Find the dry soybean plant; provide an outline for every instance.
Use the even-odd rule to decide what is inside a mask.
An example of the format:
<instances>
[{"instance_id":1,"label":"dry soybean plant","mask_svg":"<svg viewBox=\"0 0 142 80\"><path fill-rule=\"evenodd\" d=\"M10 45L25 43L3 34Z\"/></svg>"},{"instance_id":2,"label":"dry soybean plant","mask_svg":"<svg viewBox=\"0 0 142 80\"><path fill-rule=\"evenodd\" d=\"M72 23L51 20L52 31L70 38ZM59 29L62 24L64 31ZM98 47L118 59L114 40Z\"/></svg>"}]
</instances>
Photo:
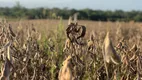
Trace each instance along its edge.
<instances>
[{"instance_id":1,"label":"dry soybean plant","mask_svg":"<svg viewBox=\"0 0 142 80\"><path fill-rule=\"evenodd\" d=\"M128 29L129 28L122 27L121 23L118 23L118 28L115 35L113 31L106 32L106 27L101 31L94 30L90 33L87 30L87 26L82 25L77 21L77 17L78 13L69 18L68 25L66 29L58 27L56 32L53 31L53 35L45 36L48 34L41 34L38 30L33 24L29 24L25 26L21 25L21 20L17 28L11 24L8 23L5 19L0 22L0 68L1 68L0 72L1 80L59 80L107 80L105 79L112 80L142 80L142 56L141 47L142 39L141 30L132 27ZM100 22L99 25L103 26L103 23ZM85 35L89 33L90 37ZM65 35L67 36L65 40ZM66 34L64 34L65 30Z\"/></svg>"}]
</instances>

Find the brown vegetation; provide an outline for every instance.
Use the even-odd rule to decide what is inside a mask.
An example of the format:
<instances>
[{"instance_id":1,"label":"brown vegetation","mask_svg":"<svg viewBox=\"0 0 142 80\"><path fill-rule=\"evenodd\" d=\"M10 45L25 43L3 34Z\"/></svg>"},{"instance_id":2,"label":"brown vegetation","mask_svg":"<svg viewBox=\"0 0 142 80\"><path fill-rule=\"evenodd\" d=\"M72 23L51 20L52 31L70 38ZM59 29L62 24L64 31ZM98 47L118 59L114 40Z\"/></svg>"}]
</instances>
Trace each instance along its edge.
<instances>
[{"instance_id":1,"label":"brown vegetation","mask_svg":"<svg viewBox=\"0 0 142 80\"><path fill-rule=\"evenodd\" d=\"M142 71L142 55L141 51L142 43L141 34L142 30L141 27L141 23L127 22L129 23L121 22L109 22L77 21L70 21L68 25L66 20L38 20L24 21L22 20L18 22L10 22L4 21L0 23L0 59L1 75L1 79L19 80L58 80L56 79L63 80L103 80L107 79L114 80L128 80L141 79Z\"/></svg>"}]
</instances>

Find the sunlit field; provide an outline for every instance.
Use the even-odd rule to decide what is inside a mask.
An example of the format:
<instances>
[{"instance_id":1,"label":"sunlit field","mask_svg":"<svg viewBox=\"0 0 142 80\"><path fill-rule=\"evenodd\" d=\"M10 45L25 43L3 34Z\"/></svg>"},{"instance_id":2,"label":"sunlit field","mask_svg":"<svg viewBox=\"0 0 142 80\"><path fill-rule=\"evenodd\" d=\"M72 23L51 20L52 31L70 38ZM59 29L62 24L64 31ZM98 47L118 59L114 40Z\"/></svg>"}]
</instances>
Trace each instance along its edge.
<instances>
[{"instance_id":1,"label":"sunlit field","mask_svg":"<svg viewBox=\"0 0 142 80\"><path fill-rule=\"evenodd\" d=\"M4 80L9 78L11 80L141 80L142 70L142 50L141 52L142 44L142 23L133 21L127 22L109 22L82 20L73 21L60 19L52 20L45 19L43 20L21 20L23 19L15 21L3 20L0 23L0 55L1 79Z\"/></svg>"}]
</instances>

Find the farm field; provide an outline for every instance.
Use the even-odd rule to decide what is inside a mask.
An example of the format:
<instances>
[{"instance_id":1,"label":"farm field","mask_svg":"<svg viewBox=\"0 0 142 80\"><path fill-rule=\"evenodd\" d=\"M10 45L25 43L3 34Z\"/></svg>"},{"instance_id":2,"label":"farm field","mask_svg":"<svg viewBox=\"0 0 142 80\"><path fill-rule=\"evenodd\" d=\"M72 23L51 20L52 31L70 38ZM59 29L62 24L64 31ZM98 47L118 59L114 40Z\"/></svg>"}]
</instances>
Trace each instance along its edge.
<instances>
[{"instance_id":1,"label":"farm field","mask_svg":"<svg viewBox=\"0 0 142 80\"><path fill-rule=\"evenodd\" d=\"M0 50L1 54L0 63L1 71L0 69L1 75L1 79L20 80L79 80L136 80L141 80L142 74L142 49L141 51L142 45L142 23L134 22L133 21L129 22L106 22L96 21L78 20L77 25L75 22L71 23L68 23L68 20L64 20L60 19L61 20L31 20L9 21L2 21L0 24Z\"/></svg>"},{"instance_id":2,"label":"farm field","mask_svg":"<svg viewBox=\"0 0 142 80\"><path fill-rule=\"evenodd\" d=\"M110 27L110 29L112 33L116 31L118 27L121 27L122 29L126 29L125 28L129 30L129 29L134 28L138 29L140 28L141 30L142 24L142 23L138 22L132 22L134 21L128 22L107 22L95 21L83 20L79 20L78 23L82 25L85 25L87 29L87 34L92 31L97 31L95 32L102 30L104 31L108 28L106 27ZM65 29L67 28L68 24L68 20L61 20L63 21L57 20L40 19L38 20L23 20L17 21L19 20L13 21L9 21L9 25L10 23L15 30L15 26L17 28L18 26L25 27L29 27L34 26L34 28L39 29L37 30L43 32L52 31L50 30L54 31L60 24L61 23ZM85 37L87 37L86 35Z\"/></svg>"}]
</instances>

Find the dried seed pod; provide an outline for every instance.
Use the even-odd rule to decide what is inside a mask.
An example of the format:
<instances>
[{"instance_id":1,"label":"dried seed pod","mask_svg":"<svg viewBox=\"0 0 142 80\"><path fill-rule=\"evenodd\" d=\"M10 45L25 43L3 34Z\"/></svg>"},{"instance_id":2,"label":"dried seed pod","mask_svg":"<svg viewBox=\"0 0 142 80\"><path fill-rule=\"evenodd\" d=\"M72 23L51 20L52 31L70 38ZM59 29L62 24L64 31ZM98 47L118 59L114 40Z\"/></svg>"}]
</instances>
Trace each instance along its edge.
<instances>
[{"instance_id":1,"label":"dried seed pod","mask_svg":"<svg viewBox=\"0 0 142 80\"><path fill-rule=\"evenodd\" d=\"M71 63L71 56L67 56L69 57L63 62L63 65L59 72L59 77L58 75L59 80L72 80L73 78L72 72L71 69L72 64Z\"/></svg>"},{"instance_id":2,"label":"dried seed pod","mask_svg":"<svg viewBox=\"0 0 142 80\"><path fill-rule=\"evenodd\" d=\"M9 59L6 57L6 62L5 60L4 68L2 70L2 74L0 78L2 80L9 80L10 72L10 68L11 70L12 65Z\"/></svg>"},{"instance_id":3,"label":"dried seed pod","mask_svg":"<svg viewBox=\"0 0 142 80\"><path fill-rule=\"evenodd\" d=\"M72 17L70 16L68 21L68 25L70 25L72 22Z\"/></svg>"},{"instance_id":4,"label":"dried seed pod","mask_svg":"<svg viewBox=\"0 0 142 80\"><path fill-rule=\"evenodd\" d=\"M94 39L95 35L93 31L92 32L90 35L90 38L87 43L88 49L89 50L91 50L95 48L94 40L96 39Z\"/></svg>"},{"instance_id":5,"label":"dried seed pod","mask_svg":"<svg viewBox=\"0 0 142 80\"><path fill-rule=\"evenodd\" d=\"M110 63L111 60L114 64L119 64L121 61L119 54L118 56L115 50L109 37L109 32L108 32L105 38L104 43L102 49L103 47L103 54L105 62Z\"/></svg>"},{"instance_id":6,"label":"dried seed pod","mask_svg":"<svg viewBox=\"0 0 142 80\"><path fill-rule=\"evenodd\" d=\"M2 26L0 35L1 37L4 32L4 28Z\"/></svg>"},{"instance_id":7,"label":"dried seed pod","mask_svg":"<svg viewBox=\"0 0 142 80\"><path fill-rule=\"evenodd\" d=\"M75 13L74 16L74 22L77 26L77 17L79 13Z\"/></svg>"},{"instance_id":8,"label":"dried seed pod","mask_svg":"<svg viewBox=\"0 0 142 80\"><path fill-rule=\"evenodd\" d=\"M88 40L87 47L88 45L88 47L93 45L95 43L91 40Z\"/></svg>"},{"instance_id":9,"label":"dried seed pod","mask_svg":"<svg viewBox=\"0 0 142 80\"><path fill-rule=\"evenodd\" d=\"M87 43L88 49L89 51L93 49L94 43L92 40L89 40Z\"/></svg>"},{"instance_id":10,"label":"dried seed pod","mask_svg":"<svg viewBox=\"0 0 142 80\"><path fill-rule=\"evenodd\" d=\"M40 41L41 39L41 33L38 34L38 39L36 40Z\"/></svg>"},{"instance_id":11,"label":"dried seed pod","mask_svg":"<svg viewBox=\"0 0 142 80\"><path fill-rule=\"evenodd\" d=\"M118 56L115 50L109 37L109 33L108 31L104 41L102 48L102 51L104 60L105 68L106 68L107 80L109 80L112 76L112 75L109 68L111 67L111 62L113 62L115 64L119 64L121 61L120 57Z\"/></svg>"},{"instance_id":12,"label":"dried seed pod","mask_svg":"<svg viewBox=\"0 0 142 80\"><path fill-rule=\"evenodd\" d=\"M27 29L27 39L28 41L31 36L31 33L29 27Z\"/></svg>"},{"instance_id":13,"label":"dried seed pod","mask_svg":"<svg viewBox=\"0 0 142 80\"><path fill-rule=\"evenodd\" d=\"M70 35L73 31L74 29L73 30L74 26L73 28L74 24L72 23L71 23L66 30L67 37L71 40Z\"/></svg>"},{"instance_id":14,"label":"dried seed pod","mask_svg":"<svg viewBox=\"0 0 142 80\"><path fill-rule=\"evenodd\" d=\"M135 43L130 50L132 52L136 52L138 49L137 45Z\"/></svg>"},{"instance_id":15,"label":"dried seed pod","mask_svg":"<svg viewBox=\"0 0 142 80\"><path fill-rule=\"evenodd\" d=\"M7 49L7 57L12 64L12 57L10 51L11 53L10 48L10 46L8 46Z\"/></svg>"},{"instance_id":16,"label":"dried seed pod","mask_svg":"<svg viewBox=\"0 0 142 80\"><path fill-rule=\"evenodd\" d=\"M70 48L71 43L70 39L67 39L65 43L65 48L64 46L63 53L66 49Z\"/></svg>"},{"instance_id":17,"label":"dried seed pod","mask_svg":"<svg viewBox=\"0 0 142 80\"><path fill-rule=\"evenodd\" d=\"M10 24L8 28L10 33L13 37L17 37L16 36L12 29L12 28Z\"/></svg>"},{"instance_id":18,"label":"dried seed pod","mask_svg":"<svg viewBox=\"0 0 142 80\"><path fill-rule=\"evenodd\" d=\"M6 46L5 44L3 48L5 49L10 46L12 42L10 40L9 42L7 42Z\"/></svg>"},{"instance_id":19,"label":"dried seed pod","mask_svg":"<svg viewBox=\"0 0 142 80\"><path fill-rule=\"evenodd\" d=\"M117 27L116 34L117 36L116 37L117 39L123 36L122 32L123 32L120 24L118 24L118 29Z\"/></svg>"},{"instance_id":20,"label":"dried seed pod","mask_svg":"<svg viewBox=\"0 0 142 80\"><path fill-rule=\"evenodd\" d=\"M130 61L135 60L137 56L135 55L137 54L133 54L133 55L130 59Z\"/></svg>"},{"instance_id":21,"label":"dried seed pod","mask_svg":"<svg viewBox=\"0 0 142 80\"><path fill-rule=\"evenodd\" d=\"M25 51L27 47L25 43L24 43L22 48L23 48Z\"/></svg>"},{"instance_id":22,"label":"dried seed pod","mask_svg":"<svg viewBox=\"0 0 142 80\"><path fill-rule=\"evenodd\" d=\"M95 40L95 35L94 31L92 31L90 36L90 40L93 41Z\"/></svg>"},{"instance_id":23,"label":"dried seed pod","mask_svg":"<svg viewBox=\"0 0 142 80\"><path fill-rule=\"evenodd\" d=\"M68 47L69 48L71 44L70 40L68 38L66 41L66 45L65 43L66 47Z\"/></svg>"},{"instance_id":24,"label":"dried seed pod","mask_svg":"<svg viewBox=\"0 0 142 80\"><path fill-rule=\"evenodd\" d=\"M38 59L40 56L38 52L36 52L34 56L34 59Z\"/></svg>"},{"instance_id":25,"label":"dried seed pod","mask_svg":"<svg viewBox=\"0 0 142 80\"><path fill-rule=\"evenodd\" d=\"M10 41L5 45L3 46L2 51L7 50L7 52L6 56L10 61L12 64L12 58L10 52L10 47L12 42Z\"/></svg>"},{"instance_id":26,"label":"dried seed pod","mask_svg":"<svg viewBox=\"0 0 142 80\"><path fill-rule=\"evenodd\" d=\"M74 42L76 39L76 37L75 37L77 33L77 26L73 23L71 23L66 30L67 37L69 38L71 42Z\"/></svg>"},{"instance_id":27,"label":"dried seed pod","mask_svg":"<svg viewBox=\"0 0 142 80\"><path fill-rule=\"evenodd\" d=\"M27 57L24 57L23 60L23 62L26 62L27 61Z\"/></svg>"},{"instance_id":28,"label":"dried seed pod","mask_svg":"<svg viewBox=\"0 0 142 80\"><path fill-rule=\"evenodd\" d=\"M81 31L80 37L79 35L77 38L78 39L84 37L86 33L86 27L85 26L81 26L78 30L80 32Z\"/></svg>"}]
</instances>

